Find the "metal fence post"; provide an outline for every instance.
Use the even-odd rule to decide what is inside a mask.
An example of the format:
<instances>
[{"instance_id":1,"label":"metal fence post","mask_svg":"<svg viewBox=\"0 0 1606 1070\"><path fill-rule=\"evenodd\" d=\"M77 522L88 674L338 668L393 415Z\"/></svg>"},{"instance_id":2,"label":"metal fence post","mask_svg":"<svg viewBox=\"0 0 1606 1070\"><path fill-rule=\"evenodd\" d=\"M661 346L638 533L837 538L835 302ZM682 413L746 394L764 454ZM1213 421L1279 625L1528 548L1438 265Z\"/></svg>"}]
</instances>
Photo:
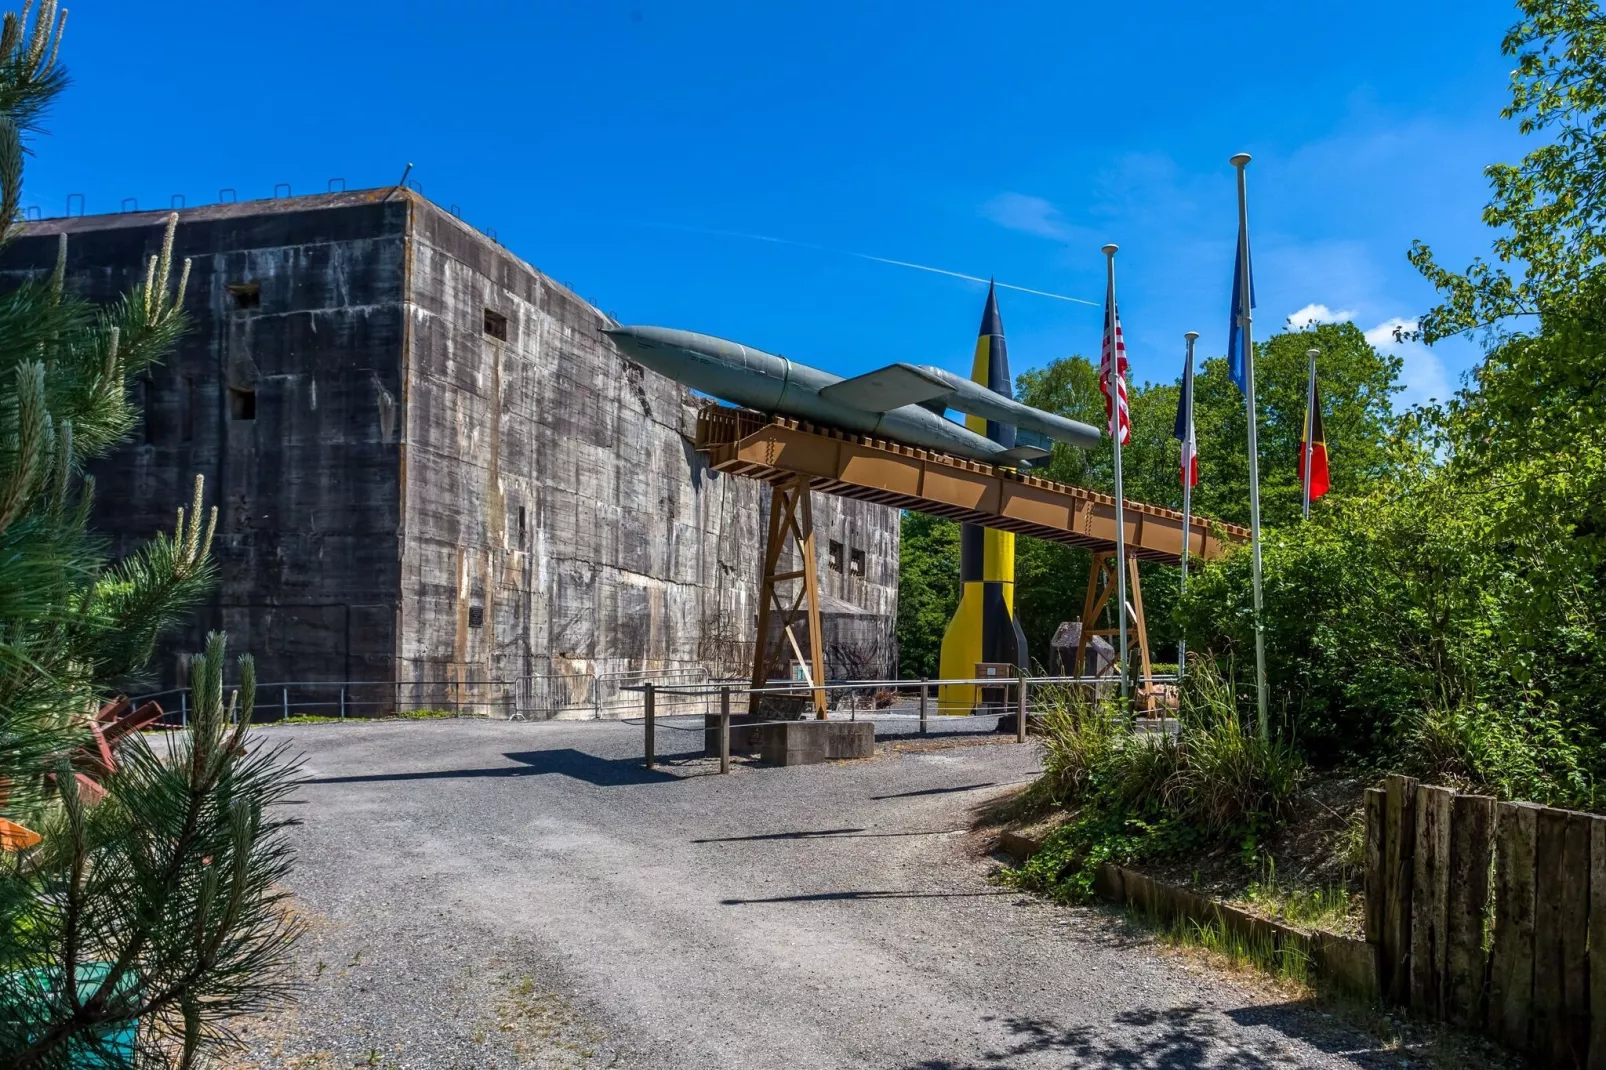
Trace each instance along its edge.
<instances>
[{"instance_id":1,"label":"metal fence post","mask_svg":"<svg viewBox=\"0 0 1606 1070\"><path fill-rule=\"evenodd\" d=\"M1017 714L1016 737L1018 743L1024 744L1027 740L1028 681L1024 673L1017 668Z\"/></svg>"},{"instance_id":2,"label":"metal fence post","mask_svg":"<svg viewBox=\"0 0 1606 1070\"><path fill-rule=\"evenodd\" d=\"M720 701L719 740L720 772L725 775L730 769L730 689L727 685L721 687Z\"/></svg>"},{"instance_id":3,"label":"metal fence post","mask_svg":"<svg viewBox=\"0 0 1606 1070\"><path fill-rule=\"evenodd\" d=\"M919 697L919 733L923 736L927 734L927 720L929 684L923 677L920 682Z\"/></svg>"},{"instance_id":4,"label":"metal fence post","mask_svg":"<svg viewBox=\"0 0 1606 1070\"><path fill-rule=\"evenodd\" d=\"M644 683L645 735L644 745L645 767L650 770L655 769L655 694L654 685L650 682Z\"/></svg>"},{"instance_id":5,"label":"metal fence post","mask_svg":"<svg viewBox=\"0 0 1606 1070\"><path fill-rule=\"evenodd\" d=\"M188 719L187 712L187 692L180 691L181 713L181 729L187 729L187 723Z\"/></svg>"},{"instance_id":6,"label":"metal fence post","mask_svg":"<svg viewBox=\"0 0 1606 1070\"><path fill-rule=\"evenodd\" d=\"M287 721L289 717L288 708L288 693L287 688L281 688L281 707L282 721Z\"/></svg>"},{"instance_id":7,"label":"metal fence post","mask_svg":"<svg viewBox=\"0 0 1606 1070\"><path fill-rule=\"evenodd\" d=\"M343 685L340 689L339 702L339 716L341 721L344 721L346 717L346 689Z\"/></svg>"}]
</instances>

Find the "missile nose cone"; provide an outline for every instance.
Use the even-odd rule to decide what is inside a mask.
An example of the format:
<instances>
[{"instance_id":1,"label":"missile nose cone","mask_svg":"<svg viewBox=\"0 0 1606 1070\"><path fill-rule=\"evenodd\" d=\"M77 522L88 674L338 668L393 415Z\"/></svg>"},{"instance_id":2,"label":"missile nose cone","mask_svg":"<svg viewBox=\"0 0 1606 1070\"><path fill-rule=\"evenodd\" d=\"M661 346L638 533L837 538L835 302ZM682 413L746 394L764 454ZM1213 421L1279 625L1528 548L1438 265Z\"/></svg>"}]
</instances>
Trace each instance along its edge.
<instances>
[{"instance_id":1,"label":"missile nose cone","mask_svg":"<svg viewBox=\"0 0 1606 1070\"><path fill-rule=\"evenodd\" d=\"M621 325L602 329L602 333L608 337L622 350L629 355L639 357L648 352L660 349L663 341L661 329Z\"/></svg>"}]
</instances>

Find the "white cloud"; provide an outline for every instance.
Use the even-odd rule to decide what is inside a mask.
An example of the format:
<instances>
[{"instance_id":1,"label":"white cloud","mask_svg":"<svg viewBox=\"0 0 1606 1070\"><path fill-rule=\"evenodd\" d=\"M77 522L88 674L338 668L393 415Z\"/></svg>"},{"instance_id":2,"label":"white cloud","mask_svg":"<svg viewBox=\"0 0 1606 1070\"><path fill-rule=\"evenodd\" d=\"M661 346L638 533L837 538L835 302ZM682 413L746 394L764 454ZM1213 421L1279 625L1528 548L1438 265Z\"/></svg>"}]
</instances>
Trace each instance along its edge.
<instances>
[{"instance_id":1,"label":"white cloud","mask_svg":"<svg viewBox=\"0 0 1606 1070\"><path fill-rule=\"evenodd\" d=\"M1286 318L1289 329L1302 330L1320 323L1334 323L1352 321L1356 311L1351 309L1343 309L1335 311L1325 304L1311 302Z\"/></svg>"},{"instance_id":2,"label":"white cloud","mask_svg":"<svg viewBox=\"0 0 1606 1070\"><path fill-rule=\"evenodd\" d=\"M1059 241L1068 240L1072 233L1072 228L1052 202L1039 197L1006 191L990 200L980 208L984 217L1005 228Z\"/></svg>"},{"instance_id":3,"label":"white cloud","mask_svg":"<svg viewBox=\"0 0 1606 1070\"><path fill-rule=\"evenodd\" d=\"M1364 332L1366 340L1377 349L1400 357L1402 361L1401 384L1404 388L1395 400L1396 406L1402 408L1436 399L1442 401L1448 399L1454 391L1442 358L1423 343L1400 337L1416 330L1416 320L1394 317Z\"/></svg>"}]
</instances>

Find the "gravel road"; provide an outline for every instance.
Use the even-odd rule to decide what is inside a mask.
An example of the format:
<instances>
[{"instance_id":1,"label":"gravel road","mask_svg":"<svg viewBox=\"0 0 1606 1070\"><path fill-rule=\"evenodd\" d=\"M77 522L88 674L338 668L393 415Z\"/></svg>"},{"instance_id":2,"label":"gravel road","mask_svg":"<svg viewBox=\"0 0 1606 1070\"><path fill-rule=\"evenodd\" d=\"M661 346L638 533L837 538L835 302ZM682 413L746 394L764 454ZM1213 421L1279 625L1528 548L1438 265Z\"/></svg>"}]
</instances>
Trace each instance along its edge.
<instances>
[{"instance_id":1,"label":"gravel road","mask_svg":"<svg viewBox=\"0 0 1606 1070\"><path fill-rule=\"evenodd\" d=\"M1037 747L1006 744L887 749L871 760L791 769L739 766L728 777L696 758L650 773L640 767L640 728L612 722L523 724L450 721L264 729L260 735L303 755L305 784L287 810L303 822L291 832L301 862L291 884L309 930L296 964L306 985L298 1008L248 1024L249 1067L574 1067L976 1070L981 1068L1401 1066L1399 1053L1378 1050L1322 1014L1245 990L1156 951L1103 911L1055 907L988 883L996 863L973 857L972 807L1027 780L1037 771ZM669 732L660 751L700 746L700 737Z\"/></svg>"}]
</instances>

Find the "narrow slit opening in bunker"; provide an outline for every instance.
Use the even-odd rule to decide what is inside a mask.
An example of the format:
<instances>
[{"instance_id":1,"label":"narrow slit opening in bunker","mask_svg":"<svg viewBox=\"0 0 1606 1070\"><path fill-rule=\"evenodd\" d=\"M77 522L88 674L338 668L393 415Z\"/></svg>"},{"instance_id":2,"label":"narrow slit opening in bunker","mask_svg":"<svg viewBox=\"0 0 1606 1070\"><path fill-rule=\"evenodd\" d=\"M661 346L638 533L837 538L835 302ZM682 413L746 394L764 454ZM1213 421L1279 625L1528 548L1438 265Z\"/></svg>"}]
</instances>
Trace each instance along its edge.
<instances>
[{"instance_id":1,"label":"narrow slit opening in bunker","mask_svg":"<svg viewBox=\"0 0 1606 1070\"><path fill-rule=\"evenodd\" d=\"M239 309L255 309L260 307L260 284L253 282L248 283L231 283L226 286L233 299L235 307Z\"/></svg>"},{"instance_id":2,"label":"narrow slit opening in bunker","mask_svg":"<svg viewBox=\"0 0 1606 1070\"><path fill-rule=\"evenodd\" d=\"M849 573L853 576L863 577L865 573L866 557L865 551L861 549L853 549L851 553L849 565Z\"/></svg>"},{"instance_id":3,"label":"narrow slit opening in bunker","mask_svg":"<svg viewBox=\"0 0 1606 1070\"><path fill-rule=\"evenodd\" d=\"M526 530L526 511L525 507L521 505L518 510L518 536L520 546L524 546Z\"/></svg>"},{"instance_id":4,"label":"narrow slit opening in bunker","mask_svg":"<svg viewBox=\"0 0 1606 1070\"><path fill-rule=\"evenodd\" d=\"M830 540L828 551L828 566L831 571L839 573L843 572L843 543L836 540Z\"/></svg>"},{"instance_id":5,"label":"narrow slit opening in bunker","mask_svg":"<svg viewBox=\"0 0 1606 1070\"><path fill-rule=\"evenodd\" d=\"M506 317L490 309L484 309L484 333L488 336L503 341L507 341L507 321Z\"/></svg>"},{"instance_id":6,"label":"narrow slit opening in bunker","mask_svg":"<svg viewBox=\"0 0 1606 1070\"><path fill-rule=\"evenodd\" d=\"M254 389L230 388L229 391L231 420L240 421L251 421L255 419L256 413L256 393Z\"/></svg>"}]
</instances>

